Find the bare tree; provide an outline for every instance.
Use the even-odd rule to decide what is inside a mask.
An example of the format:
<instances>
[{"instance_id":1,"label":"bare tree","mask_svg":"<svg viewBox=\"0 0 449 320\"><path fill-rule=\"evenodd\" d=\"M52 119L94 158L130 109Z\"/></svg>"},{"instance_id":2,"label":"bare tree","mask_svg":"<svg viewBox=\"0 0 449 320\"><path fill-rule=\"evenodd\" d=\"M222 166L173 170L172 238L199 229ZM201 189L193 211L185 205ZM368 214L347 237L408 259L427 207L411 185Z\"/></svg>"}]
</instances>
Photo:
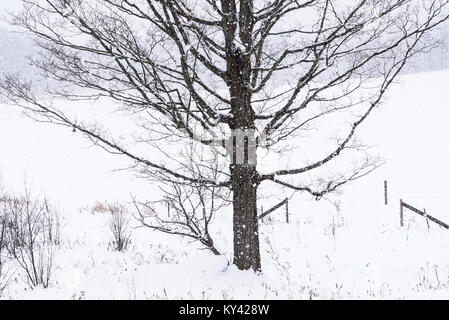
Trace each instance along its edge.
<instances>
[{"instance_id":1,"label":"bare tree","mask_svg":"<svg viewBox=\"0 0 449 320\"><path fill-rule=\"evenodd\" d=\"M0 196L0 297L7 286L8 286L11 274L6 268L6 263L9 259L9 254L7 250L7 239L8 221L2 209L3 205L5 200L3 196Z\"/></svg>"},{"instance_id":2,"label":"bare tree","mask_svg":"<svg viewBox=\"0 0 449 320\"><path fill-rule=\"evenodd\" d=\"M5 236L7 249L9 253L15 260L24 272L31 288L40 285L47 289L53 270L53 262L54 254L60 239L53 235L59 235L58 229L60 225L56 223L58 214L54 209L50 207L46 199L33 199L28 189L23 196L7 197L1 201L2 207L4 223L7 227Z\"/></svg>"},{"instance_id":3,"label":"bare tree","mask_svg":"<svg viewBox=\"0 0 449 320\"><path fill-rule=\"evenodd\" d=\"M319 198L348 182L361 177L375 169L379 162L369 157L335 174L330 174L334 161L343 156L352 155L362 147L355 139L356 131L383 99L388 89L409 59L416 54L430 49L435 43L427 36L430 30L447 20L447 0L278 0L264 1L242 0L90 0L24 0L24 10L12 21L34 36L42 55L31 62L56 84L49 89L47 98L36 95L31 84L18 76L7 76L2 83L3 92L12 102L25 108L38 120L53 122L73 128L110 152L127 156L152 179L172 182L176 189L182 186L233 190L234 262L238 268L261 270L257 217L257 189L261 183L269 182ZM115 138L105 129L76 119L59 107L61 99L107 99L113 105L128 113L143 132L138 141L150 148L145 151ZM329 134L335 138L334 144L312 158L299 159L272 172L261 172L256 165L265 159L256 156L261 146L272 150L284 150L282 156L286 156L286 147L299 143L295 137L314 136L336 119L343 119L337 129ZM179 140L194 139L206 152L223 154L217 161L228 164L229 169L212 180L210 174L195 177L170 153ZM164 161L158 161L153 150L158 150Z\"/></svg>"},{"instance_id":4,"label":"bare tree","mask_svg":"<svg viewBox=\"0 0 449 320\"><path fill-rule=\"evenodd\" d=\"M108 205L107 211L110 215L108 222L109 229L112 235L113 239L110 244L113 250L120 251L125 251L128 247L131 242L131 236L129 228L129 220L127 216L128 212L124 206L117 204L113 205Z\"/></svg>"},{"instance_id":5,"label":"bare tree","mask_svg":"<svg viewBox=\"0 0 449 320\"><path fill-rule=\"evenodd\" d=\"M140 203L134 201L135 206L138 213L137 218L143 226L166 233L182 236L198 242L217 256L221 252L216 248L210 228L217 212L229 205L229 189L212 186L208 186L201 183L174 183L168 179L162 181L161 190L165 197L161 200L153 202ZM211 180L217 180L223 169L215 158L207 159L204 154L194 145L190 144L185 152L178 155L178 159L184 159L183 165L191 177L207 177Z\"/></svg>"}]
</instances>

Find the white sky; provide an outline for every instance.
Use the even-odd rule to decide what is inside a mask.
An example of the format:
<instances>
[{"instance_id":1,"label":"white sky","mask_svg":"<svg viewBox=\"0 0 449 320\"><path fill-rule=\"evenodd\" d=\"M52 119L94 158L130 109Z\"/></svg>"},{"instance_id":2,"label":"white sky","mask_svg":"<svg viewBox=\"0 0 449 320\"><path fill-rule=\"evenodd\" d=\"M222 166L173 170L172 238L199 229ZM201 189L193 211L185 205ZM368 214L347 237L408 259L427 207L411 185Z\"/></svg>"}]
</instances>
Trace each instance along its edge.
<instances>
[{"instance_id":1,"label":"white sky","mask_svg":"<svg viewBox=\"0 0 449 320\"><path fill-rule=\"evenodd\" d=\"M0 2L0 8L1 10L8 9L8 10L13 9L20 8L22 0L4 0Z\"/></svg>"}]
</instances>

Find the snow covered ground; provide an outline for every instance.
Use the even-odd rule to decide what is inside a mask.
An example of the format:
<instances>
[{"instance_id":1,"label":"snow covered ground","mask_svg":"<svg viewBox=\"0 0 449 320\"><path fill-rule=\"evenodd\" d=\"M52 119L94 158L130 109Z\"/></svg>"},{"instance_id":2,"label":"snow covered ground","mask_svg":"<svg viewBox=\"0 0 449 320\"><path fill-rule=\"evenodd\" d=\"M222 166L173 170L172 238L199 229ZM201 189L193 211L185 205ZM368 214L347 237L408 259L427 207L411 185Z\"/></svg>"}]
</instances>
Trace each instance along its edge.
<instances>
[{"instance_id":1,"label":"snow covered ground","mask_svg":"<svg viewBox=\"0 0 449 320\"><path fill-rule=\"evenodd\" d=\"M131 247L124 254L107 249L111 238L107 225L108 215L92 208L99 202L129 203L132 194L142 198L156 191L152 184L137 178L131 172L114 170L126 167L127 161L93 147L70 129L35 122L22 116L19 110L0 104L0 167L1 185L8 191L20 191L26 181L35 194L45 194L58 206L64 218L61 248L55 254L55 269L48 288L29 288L20 269L16 269L11 282L3 297L9 299L247 299L320 299L370 298L374 299L449 298L449 231L431 223L429 231L425 219L405 210L405 227L399 228L399 198L449 223L449 155L445 140L448 135L449 70L402 76L399 84L393 87L385 104L368 119L359 134L363 140L376 146L371 152L387 159L386 164L369 176L344 187L342 195L334 195L317 202L305 194L294 194L290 201L290 223L286 224L283 209L274 213L261 225L262 274L239 271L229 263L232 256L232 217L228 210L215 219L215 241L224 256L217 257L186 240L141 228L133 229ZM261 202L266 209L285 197L285 190L270 188L270 194L277 192L279 196L265 197ZM383 180L389 182L389 205L383 205Z\"/></svg>"}]
</instances>

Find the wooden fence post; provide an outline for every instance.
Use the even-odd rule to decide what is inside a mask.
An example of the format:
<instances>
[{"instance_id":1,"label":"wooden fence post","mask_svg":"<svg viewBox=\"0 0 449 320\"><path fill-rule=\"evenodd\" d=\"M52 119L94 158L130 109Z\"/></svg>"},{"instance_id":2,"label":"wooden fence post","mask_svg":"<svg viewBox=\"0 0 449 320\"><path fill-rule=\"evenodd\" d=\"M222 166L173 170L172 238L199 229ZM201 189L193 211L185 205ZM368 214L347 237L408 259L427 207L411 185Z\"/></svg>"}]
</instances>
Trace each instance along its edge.
<instances>
[{"instance_id":1,"label":"wooden fence post","mask_svg":"<svg viewBox=\"0 0 449 320\"><path fill-rule=\"evenodd\" d=\"M422 211L406 203L401 200L401 215L403 210L402 208L405 208L415 213L420 215L433 222L444 228L449 229L449 224L447 224L437 219L432 216L427 214L424 208L424 211ZM403 226L403 217L401 217L402 223Z\"/></svg>"},{"instance_id":2,"label":"wooden fence post","mask_svg":"<svg viewBox=\"0 0 449 320\"><path fill-rule=\"evenodd\" d=\"M428 228L429 230L430 228L429 221L427 215L425 207L423 211L424 212L427 224Z\"/></svg>"},{"instance_id":3,"label":"wooden fence post","mask_svg":"<svg viewBox=\"0 0 449 320\"><path fill-rule=\"evenodd\" d=\"M289 221L289 214L288 203L288 199L286 202L286 222L288 225Z\"/></svg>"},{"instance_id":4,"label":"wooden fence post","mask_svg":"<svg viewBox=\"0 0 449 320\"><path fill-rule=\"evenodd\" d=\"M385 205L388 205L388 193L387 182L385 179L384 184L384 199Z\"/></svg>"},{"instance_id":5,"label":"wooden fence post","mask_svg":"<svg viewBox=\"0 0 449 320\"><path fill-rule=\"evenodd\" d=\"M402 228L404 223L403 218L403 202L401 198L400 201L400 225Z\"/></svg>"}]
</instances>

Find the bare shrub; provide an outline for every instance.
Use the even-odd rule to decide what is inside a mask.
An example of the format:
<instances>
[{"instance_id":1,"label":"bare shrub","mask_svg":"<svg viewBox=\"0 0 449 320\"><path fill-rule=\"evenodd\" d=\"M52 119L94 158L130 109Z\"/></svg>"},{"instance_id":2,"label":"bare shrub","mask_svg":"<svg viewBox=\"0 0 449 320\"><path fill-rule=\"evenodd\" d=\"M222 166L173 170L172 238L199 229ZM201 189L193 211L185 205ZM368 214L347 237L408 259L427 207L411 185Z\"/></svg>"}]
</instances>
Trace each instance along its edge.
<instances>
[{"instance_id":1,"label":"bare shrub","mask_svg":"<svg viewBox=\"0 0 449 320\"><path fill-rule=\"evenodd\" d=\"M15 259L20 267L24 272L31 288L40 285L47 289L53 270L53 263L55 250L60 242L60 220L58 212L48 203L47 199L33 199L29 191L27 191L22 195L6 198L2 202L2 208L4 219L6 226L6 246L10 255Z\"/></svg>"},{"instance_id":2,"label":"bare shrub","mask_svg":"<svg viewBox=\"0 0 449 320\"><path fill-rule=\"evenodd\" d=\"M7 220L1 209L2 198L0 198L0 297L8 285L10 277L10 273L5 268L7 260L9 259L9 255L7 249Z\"/></svg>"},{"instance_id":3,"label":"bare shrub","mask_svg":"<svg viewBox=\"0 0 449 320\"><path fill-rule=\"evenodd\" d=\"M57 211L53 208L50 207L47 199L44 199L45 211L47 214L44 215L46 230L48 237L49 242L55 245L55 246L59 246L61 243L61 217Z\"/></svg>"},{"instance_id":4,"label":"bare shrub","mask_svg":"<svg viewBox=\"0 0 449 320\"><path fill-rule=\"evenodd\" d=\"M137 218L142 225L161 232L188 238L198 242L215 255L221 255L216 246L210 231L210 227L213 222L216 213L229 204L229 191L225 189L212 186L205 186L199 183L178 184L170 181L165 181L161 189L164 195L164 201L139 203L135 200L134 202L137 213ZM204 167L196 165L194 156L203 156L195 150L197 149L193 149L183 156L185 156L183 163L193 176L200 176ZM223 170L220 165L212 162L208 164L208 168L212 173L208 178L212 180L217 179ZM159 210L155 211L153 206L161 205Z\"/></svg>"},{"instance_id":5,"label":"bare shrub","mask_svg":"<svg viewBox=\"0 0 449 320\"><path fill-rule=\"evenodd\" d=\"M109 207L110 207L107 203L97 202L93 205L93 206L91 210L92 215L93 214L100 213L105 213L109 212Z\"/></svg>"},{"instance_id":6,"label":"bare shrub","mask_svg":"<svg viewBox=\"0 0 449 320\"><path fill-rule=\"evenodd\" d=\"M109 221L108 220L109 229L112 235L113 239L109 245L113 250L120 251L125 251L128 247L131 242L131 235L129 227L129 221L127 211L125 207L121 205L116 204L107 206L107 210L110 214Z\"/></svg>"}]
</instances>

